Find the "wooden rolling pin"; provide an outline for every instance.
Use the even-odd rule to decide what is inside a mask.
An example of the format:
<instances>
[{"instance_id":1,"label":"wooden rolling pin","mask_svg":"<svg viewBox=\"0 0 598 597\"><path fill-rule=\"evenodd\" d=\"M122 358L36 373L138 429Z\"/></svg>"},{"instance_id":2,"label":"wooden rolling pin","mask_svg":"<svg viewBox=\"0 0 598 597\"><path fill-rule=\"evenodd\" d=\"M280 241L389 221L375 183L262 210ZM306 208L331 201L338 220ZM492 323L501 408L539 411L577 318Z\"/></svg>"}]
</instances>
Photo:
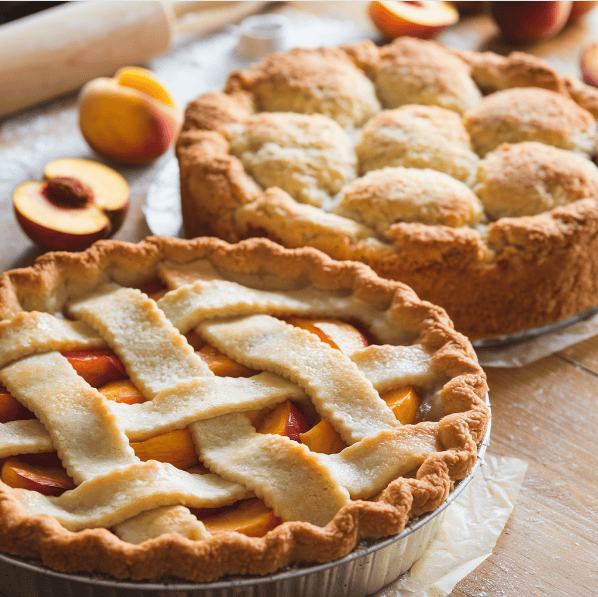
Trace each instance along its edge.
<instances>
[{"instance_id":1,"label":"wooden rolling pin","mask_svg":"<svg viewBox=\"0 0 598 597\"><path fill-rule=\"evenodd\" d=\"M166 50L175 36L182 34L204 34L230 23L236 22L262 8L267 2L160 2L156 1L118 2L91 1L87 2L74 2L58 6L0 27L0 117L20 109L74 90L93 78L100 76L110 76L119 68L126 65L137 65Z\"/></svg>"}]
</instances>

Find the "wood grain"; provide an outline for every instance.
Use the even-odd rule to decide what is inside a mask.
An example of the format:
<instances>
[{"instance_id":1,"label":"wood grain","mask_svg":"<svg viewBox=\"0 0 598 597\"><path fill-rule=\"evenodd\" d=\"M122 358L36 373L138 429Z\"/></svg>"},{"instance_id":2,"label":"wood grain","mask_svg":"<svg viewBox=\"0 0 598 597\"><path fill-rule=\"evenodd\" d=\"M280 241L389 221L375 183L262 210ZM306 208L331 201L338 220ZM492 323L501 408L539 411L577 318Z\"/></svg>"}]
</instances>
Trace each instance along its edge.
<instances>
[{"instance_id":1,"label":"wood grain","mask_svg":"<svg viewBox=\"0 0 598 597\"><path fill-rule=\"evenodd\" d=\"M596 434L598 430L598 376L580 366L578 362L554 354L522 369L487 369L493 415L491 453L518 457L527 461L529 466L516 506L492 555L473 573L457 585L450 597L532 595L589 597L597 595L598 543L598 458L596 454ZM593 357L598 361L598 342Z\"/></svg>"}]
</instances>

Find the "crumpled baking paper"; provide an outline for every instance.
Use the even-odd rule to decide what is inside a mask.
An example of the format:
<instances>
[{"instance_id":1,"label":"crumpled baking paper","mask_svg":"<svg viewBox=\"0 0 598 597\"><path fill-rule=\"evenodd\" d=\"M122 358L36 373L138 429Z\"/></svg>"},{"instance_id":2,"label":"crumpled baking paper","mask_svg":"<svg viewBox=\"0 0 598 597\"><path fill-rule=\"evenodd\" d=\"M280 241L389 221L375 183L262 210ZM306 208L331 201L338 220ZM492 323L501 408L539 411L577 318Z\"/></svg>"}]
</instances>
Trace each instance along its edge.
<instances>
[{"instance_id":1,"label":"crumpled baking paper","mask_svg":"<svg viewBox=\"0 0 598 597\"><path fill-rule=\"evenodd\" d=\"M592 312L590 315L557 330L543 333L535 337L501 346L484 348L476 348L479 364L484 367L521 367L587 339L598 335L598 313Z\"/></svg>"},{"instance_id":2,"label":"crumpled baking paper","mask_svg":"<svg viewBox=\"0 0 598 597\"><path fill-rule=\"evenodd\" d=\"M469 484L447 509L437 534L422 557L405 575L376 593L371 597L447 597L452 591L456 584L474 570L490 555L512 511L527 468L527 463L519 459L486 454L482 466Z\"/></svg>"}]
</instances>

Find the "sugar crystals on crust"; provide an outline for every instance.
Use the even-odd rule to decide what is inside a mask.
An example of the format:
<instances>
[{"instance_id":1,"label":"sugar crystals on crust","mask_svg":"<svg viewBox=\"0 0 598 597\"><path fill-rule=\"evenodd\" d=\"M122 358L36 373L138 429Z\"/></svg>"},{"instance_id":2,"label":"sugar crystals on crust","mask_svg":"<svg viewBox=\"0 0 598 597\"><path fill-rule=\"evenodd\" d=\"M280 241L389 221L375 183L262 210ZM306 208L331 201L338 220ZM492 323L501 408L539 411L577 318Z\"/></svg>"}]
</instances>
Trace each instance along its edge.
<instances>
[{"instance_id":1,"label":"sugar crystals on crust","mask_svg":"<svg viewBox=\"0 0 598 597\"><path fill-rule=\"evenodd\" d=\"M347 134L335 121L318 114L310 115L287 113L262 113L248 118L245 122L228 126L231 152L241 159L245 168L263 188L280 187L298 201L320 206L326 198L339 192L342 186L356 177L356 158L352 142Z\"/></svg>"},{"instance_id":2,"label":"sugar crystals on crust","mask_svg":"<svg viewBox=\"0 0 598 597\"><path fill-rule=\"evenodd\" d=\"M380 61L373 67L373 79L384 107L392 108L407 104L437 105L461 113L477 104L481 97L481 93L471 78L469 65L439 45L412 38L402 37L380 50Z\"/></svg>"},{"instance_id":3,"label":"sugar crystals on crust","mask_svg":"<svg viewBox=\"0 0 598 597\"><path fill-rule=\"evenodd\" d=\"M261 110L276 112L319 113L330 117L344 126L360 126L381 109L372 83L353 63L345 53L338 49L323 48L318 50L308 50L298 49L282 54L273 54L244 72L240 71L232 74L227 85L227 91L232 91L240 87L253 93Z\"/></svg>"},{"instance_id":4,"label":"sugar crystals on crust","mask_svg":"<svg viewBox=\"0 0 598 597\"><path fill-rule=\"evenodd\" d=\"M383 111L377 116L371 119L363 129L356 147L362 173L390 166L399 166L421 168L431 168L448 174L461 181L468 181L475 172L479 157L472 151L469 135L462 124L461 119L455 112L435 106L407 105L396 109Z\"/></svg>"},{"instance_id":5,"label":"sugar crystals on crust","mask_svg":"<svg viewBox=\"0 0 598 597\"><path fill-rule=\"evenodd\" d=\"M433 225L437 224L458 227L475 222L480 218L482 211L479 201L475 195L466 185L443 173L428 169L423 169L396 167L373 171L347 185L343 191L341 201L336 209L337 213L350 216L376 229L380 235L384 235L389 226L397 222L419 222Z\"/></svg>"},{"instance_id":6,"label":"sugar crystals on crust","mask_svg":"<svg viewBox=\"0 0 598 597\"><path fill-rule=\"evenodd\" d=\"M598 196L598 169L591 161L567 151L537 142L524 142L516 144L504 144L486 156L478 168L476 184L474 190L482 202L487 213L493 218L532 216L572 202L580 199Z\"/></svg>"},{"instance_id":7,"label":"sugar crystals on crust","mask_svg":"<svg viewBox=\"0 0 598 597\"><path fill-rule=\"evenodd\" d=\"M598 127L595 120L589 112L564 95L540 88L515 88L496 92L484 98L477 107L464 114L464 124L471 136L472 142L477 152L482 156L504 143L516 143L524 141L536 141L587 155L594 154Z\"/></svg>"}]
</instances>

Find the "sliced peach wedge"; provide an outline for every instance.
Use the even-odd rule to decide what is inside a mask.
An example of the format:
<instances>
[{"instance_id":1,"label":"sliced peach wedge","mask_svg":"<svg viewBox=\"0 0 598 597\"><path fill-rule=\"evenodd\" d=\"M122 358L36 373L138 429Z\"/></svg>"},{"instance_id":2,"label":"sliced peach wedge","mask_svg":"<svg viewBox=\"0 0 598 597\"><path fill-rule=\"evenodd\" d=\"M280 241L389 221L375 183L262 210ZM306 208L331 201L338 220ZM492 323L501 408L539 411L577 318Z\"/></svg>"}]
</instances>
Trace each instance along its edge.
<instances>
[{"instance_id":1,"label":"sliced peach wedge","mask_svg":"<svg viewBox=\"0 0 598 597\"><path fill-rule=\"evenodd\" d=\"M299 436L301 443L306 444L311 451L328 454L333 454L342 451L347 445L328 420L322 419L318 424ZM405 425L413 423L421 402L420 396L412 386L406 386L383 393L381 397L387 404L399 422Z\"/></svg>"},{"instance_id":2,"label":"sliced peach wedge","mask_svg":"<svg viewBox=\"0 0 598 597\"><path fill-rule=\"evenodd\" d=\"M316 319L312 318L290 317L285 321L290 324L308 331L318 336L324 342L344 353L349 354L368 345L368 342L364 335L354 326L346 322L340 320L329 318Z\"/></svg>"},{"instance_id":3,"label":"sliced peach wedge","mask_svg":"<svg viewBox=\"0 0 598 597\"><path fill-rule=\"evenodd\" d=\"M75 487L74 483L63 468L42 466L29 464L16 457L10 457L4 463L0 475L1 480L6 484L12 487L26 489L36 491L45 495L59 496L66 491Z\"/></svg>"},{"instance_id":4,"label":"sliced peach wedge","mask_svg":"<svg viewBox=\"0 0 598 597\"><path fill-rule=\"evenodd\" d=\"M257 432L265 434L273 434L286 436L295 441L299 441L300 434L307 432L309 426L300 410L292 402L288 400L280 404L265 416L257 428Z\"/></svg>"},{"instance_id":5,"label":"sliced peach wedge","mask_svg":"<svg viewBox=\"0 0 598 597\"><path fill-rule=\"evenodd\" d=\"M369 14L374 24L386 37L391 39L404 35L426 39L433 37L445 28L458 22L459 14L457 10L450 2L440 1L372 1L368 5Z\"/></svg>"},{"instance_id":6,"label":"sliced peach wedge","mask_svg":"<svg viewBox=\"0 0 598 597\"><path fill-rule=\"evenodd\" d=\"M180 469L188 469L198 463L198 459L190 432L186 429L179 429L156 436L141 442L131 442L130 445L134 449L136 456L143 461L154 460L169 463Z\"/></svg>"},{"instance_id":7,"label":"sliced peach wedge","mask_svg":"<svg viewBox=\"0 0 598 597\"><path fill-rule=\"evenodd\" d=\"M66 158L53 161L47 165L44 171L45 178L44 182L30 181L18 185L13 194L13 205L16 217L25 234L40 246L53 250L65 250L76 251L85 249L95 241L109 237L121 226L129 206L129 188L125 179L115 171L102 164L82 159Z\"/></svg>"},{"instance_id":8,"label":"sliced peach wedge","mask_svg":"<svg viewBox=\"0 0 598 597\"><path fill-rule=\"evenodd\" d=\"M257 498L251 498L237 503L228 509L209 515L209 512L196 512L196 516L201 519L207 530L213 533L228 531L235 531L253 537L263 536L270 530L282 523L275 515L272 510L265 505L263 501Z\"/></svg>"},{"instance_id":9,"label":"sliced peach wedge","mask_svg":"<svg viewBox=\"0 0 598 597\"><path fill-rule=\"evenodd\" d=\"M127 374L121 362L115 354L110 350L85 350L65 351L62 354L69 362L80 376L92 386L98 388L111 381L121 380L126 378Z\"/></svg>"},{"instance_id":10,"label":"sliced peach wedge","mask_svg":"<svg viewBox=\"0 0 598 597\"><path fill-rule=\"evenodd\" d=\"M12 396L5 387L0 386L0 423L6 423L11 421L35 418L34 414L25 407Z\"/></svg>"}]
</instances>

